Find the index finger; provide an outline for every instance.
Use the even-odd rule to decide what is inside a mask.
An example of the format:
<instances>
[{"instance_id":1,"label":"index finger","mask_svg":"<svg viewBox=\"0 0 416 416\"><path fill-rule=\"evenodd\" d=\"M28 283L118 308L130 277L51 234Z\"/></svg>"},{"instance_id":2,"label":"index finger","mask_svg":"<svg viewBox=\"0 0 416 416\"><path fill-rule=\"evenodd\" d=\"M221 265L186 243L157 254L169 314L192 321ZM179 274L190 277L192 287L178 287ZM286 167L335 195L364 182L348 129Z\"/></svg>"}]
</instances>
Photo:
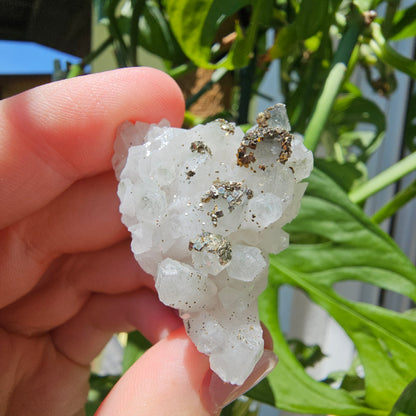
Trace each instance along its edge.
<instances>
[{"instance_id":1,"label":"index finger","mask_svg":"<svg viewBox=\"0 0 416 416\"><path fill-rule=\"evenodd\" d=\"M49 202L81 177L91 176L111 169L111 160L116 129L119 124L125 120L149 122L158 122L165 117L173 126L181 125L184 109L183 97L176 83L163 72L149 68L126 68L118 70L95 74L52 83L31 90L0 102L0 229L35 211Z\"/></svg>"}]
</instances>

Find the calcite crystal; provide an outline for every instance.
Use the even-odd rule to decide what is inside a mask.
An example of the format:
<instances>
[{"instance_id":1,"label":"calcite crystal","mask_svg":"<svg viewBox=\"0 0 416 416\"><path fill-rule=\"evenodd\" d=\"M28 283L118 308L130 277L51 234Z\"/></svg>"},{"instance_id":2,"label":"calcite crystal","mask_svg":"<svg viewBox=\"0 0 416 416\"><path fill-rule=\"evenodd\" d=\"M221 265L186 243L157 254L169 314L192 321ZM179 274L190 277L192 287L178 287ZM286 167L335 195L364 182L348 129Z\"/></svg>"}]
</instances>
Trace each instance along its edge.
<instances>
[{"instance_id":1,"label":"calcite crystal","mask_svg":"<svg viewBox=\"0 0 416 416\"><path fill-rule=\"evenodd\" d=\"M120 126L115 145L114 167L119 183L118 192L123 223L128 227L132 237L132 250L142 269L153 275L160 300L165 304L179 310L187 332L199 351L208 355L211 368L226 382L242 385L263 353L263 337L258 315L257 297L266 288L268 271L268 253L279 253L288 246L288 236L281 228L296 216L306 184L301 181L309 175L312 167L312 155L304 146L301 137L290 133L290 126L284 104L278 104L259 114L256 126L245 133L234 124L221 119L187 130L169 127L167 121L154 125L127 122Z\"/></svg>"}]
</instances>

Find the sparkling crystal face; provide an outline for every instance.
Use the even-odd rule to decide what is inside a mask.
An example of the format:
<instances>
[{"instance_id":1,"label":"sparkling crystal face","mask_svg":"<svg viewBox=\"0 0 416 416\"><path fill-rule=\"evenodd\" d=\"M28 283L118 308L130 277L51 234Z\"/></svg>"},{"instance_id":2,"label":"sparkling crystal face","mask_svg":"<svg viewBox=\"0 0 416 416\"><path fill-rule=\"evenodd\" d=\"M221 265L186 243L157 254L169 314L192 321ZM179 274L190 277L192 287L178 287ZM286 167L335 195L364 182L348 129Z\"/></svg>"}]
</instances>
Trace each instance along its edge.
<instances>
[{"instance_id":1,"label":"sparkling crystal face","mask_svg":"<svg viewBox=\"0 0 416 416\"><path fill-rule=\"evenodd\" d=\"M278 104L258 114L256 126L244 134L240 128L222 119L187 130L171 128L165 122L155 125L124 123L118 131L113 162L119 185L118 192L123 223L127 226L132 236L132 250L141 268L154 276L160 301L179 310L188 334L199 350L209 356L211 368L226 382L242 385L263 353L263 338L258 316L257 298L267 285L268 254L281 252L288 244L288 235L280 228L296 216L306 184L300 181L309 175L312 168L312 154L304 147L301 136L292 135L284 104Z\"/></svg>"}]
</instances>

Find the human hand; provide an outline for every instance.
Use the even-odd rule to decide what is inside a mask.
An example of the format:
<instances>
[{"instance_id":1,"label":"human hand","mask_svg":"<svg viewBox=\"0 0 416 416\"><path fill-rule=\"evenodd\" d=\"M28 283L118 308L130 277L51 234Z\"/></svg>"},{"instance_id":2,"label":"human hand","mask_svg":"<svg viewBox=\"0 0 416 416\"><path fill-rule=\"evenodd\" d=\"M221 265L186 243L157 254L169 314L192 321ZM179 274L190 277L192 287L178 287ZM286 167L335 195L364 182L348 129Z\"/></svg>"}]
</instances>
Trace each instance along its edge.
<instances>
[{"instance_id":1,"label":"human hand","mask_svg":"<svg viewBox=\"0 0 416 416\"><path fill-rule=\"evenodd\" d=\"M98 410L97 415L215 415L227 403L245 391L275 366L276 358L268 349L243 387L227 385L211 372L207 357L197 351L184 332L182 322L174 311L161 304L154 291L153 279L140 270L131 253L128 233L120 221L116 184L111 164L116 127L125 119L155 122L165 117L175 126L181 125L184 105L179 89L164 73L146 68L130 68L52 83L0 102L0 373L0 415L82 415L88 391L89 364L115 332L139 329L154 345L119 381ZM271 341L266 338L266 348L271 348Z\"/></svg>"}]
</instances>

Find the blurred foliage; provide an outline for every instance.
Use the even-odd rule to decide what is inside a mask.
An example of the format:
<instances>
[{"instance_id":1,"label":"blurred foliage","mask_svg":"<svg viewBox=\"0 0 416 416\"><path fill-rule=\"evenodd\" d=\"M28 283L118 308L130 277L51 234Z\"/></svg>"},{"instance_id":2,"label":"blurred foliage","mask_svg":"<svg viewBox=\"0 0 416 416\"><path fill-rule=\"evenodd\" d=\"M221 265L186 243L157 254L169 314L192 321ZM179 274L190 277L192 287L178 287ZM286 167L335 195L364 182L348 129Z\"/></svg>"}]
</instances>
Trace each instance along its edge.
<instances>
[{"instance_id":1,"label":"blurred foliage","mask_svg":"<svg viewBox=\"0 0 416 416\"><path fill-rule=\"evenodd\" d=\"M119 379L121 377L109 375L105 376L100 376L94 373L92 373L89 381L90 385L90 389L85 409L86 416L93 416L105 397Z\"/></svg>"},{"instance_id":2,"label":"blurred foliage","mask_svg":"<svg viewBox=\"0 0 416 416\"><path fill-rule=\"evenodd\" d=\"M260 300L261 317L271 332L280 362L270 376L247 394L252 398L288 411L313 414L364 415L414 414L416 359L416 316L413 312L397 313L378 306L349 301L333 290L334 283L349 280L365 282L404 295L416 302L416 269L394 242L375 224L393 214L416 195L414 183L396 197L371 220L361 209L368 197L391 183L381 174L371 180L367 178L366 162L385 138L386 117L378 104L378 100L388 100L397 87L397 72L416 79L416 62L398 53L392 46L392 42L416 36L415 4L403 9L398 0L324 0L317 2L304 0L95 0L96 14L108 30L108 39L78 66L69 69L68 77L80 74L83 68L110 46L120 67L141 65L141 49L157 56L167 72L181 83L205 70L207 77L205 82L187 96L186 126L191 126L221 116L242 124L249 124L249 108L272 62L279 61L279 83L294 131L305 135L305 144L315 151L315 167L299 215L287 228L291 235L291 246L284 252L271 257L269 285ZM305 367L313 365L324 356L318 346L307 346L298 341L287 341L281 330L277 313L280 286L288 284L300 289L325 310L340 324L354 343L357 351L357 358L365 373L358 375L353 364L351 371L332 373L325 381L315 381L305 371ZM223 106L207 116L193 112L193 106L217 85L229 95ZM408 152L416 152L416 94L410 96L404 132ZM129 335L123 366L125 371L150 345L139 333ZM223 410L223 415L251 415L250 401L237 401ZM416 168L414 154L406 162L390 168L396 181ZM376 100L365 97L354 76L359 70L364 76L362 81L381 98ZM96 398L110 387L111 379L91 378ZM350 201L359 194L360 207ZM377 15L375 9L383 11Z\"/></svg>"},{"instance_id":3,"label":"blurred foliage","mask_svg":"<svg viewBox=\"0 0 416 416\"><path fill-rule=\"evenodd\" d=\"M232 403L225 407L222 411L220 416L257 416L259 413L259 408L258 403L251 399L245 396L242 396Z\"/></svg>"},{"instance_id":4,"label":"blurred foliage","mask_svg":"<svg viewBox=\"0 0 416 416\"><path fill-rule=\"evenodd\" d=\"M389 416L416 416L416 377L405 389L393 407L392 411Z\"/></svg>"},{"instance_id":5,"label":"blurred foliage","mask_svg":"<svg viewBox=\"0 0 416 416\"><path fill-rule=\"evenodd\" d=\"M304 368L313 366L323 359L325 356L322 351L319 345L306 345L301 341L297 339L288 339L287 342L297 359Z\"/></svg>"},{"instance_id":6,"label":"blurred foliage","mask_svg":"<svg viewBox=\"0 0 416 416\"><path fill-rule=\"evenodd\" d=\"M269 393L264 397L254 389L252 397L264 401L269 401L271 389L273 405L295 412L319 414L356 415L388 415L403 390L414 377L416 370L416 314L399 313L371 304L350 301L336 292L334 284L344 281L360 281L393 291L416 301L416 269L388 235L370 220L358 206L350 201L346 193L324 173L316 169L308 180L309 184L298 217L284 228L292 235L307 233L323 237L324 243L305 239L301 244L292 244L280 254L272 256L268 287L261 297L260 306L261 318L272 334L276 352L280 359L278 366L268 378ZM357 397L355 389L350 392L352 375L347 373L340 388L335 389L324 383L316 381L307 374L282 333L276 312L279 289L287 284L303 290L313 302L325 309L342 327L354 343L365 375L364 380L354 379L366 384L363 396Z\"/></svg>"}]
</instances>

